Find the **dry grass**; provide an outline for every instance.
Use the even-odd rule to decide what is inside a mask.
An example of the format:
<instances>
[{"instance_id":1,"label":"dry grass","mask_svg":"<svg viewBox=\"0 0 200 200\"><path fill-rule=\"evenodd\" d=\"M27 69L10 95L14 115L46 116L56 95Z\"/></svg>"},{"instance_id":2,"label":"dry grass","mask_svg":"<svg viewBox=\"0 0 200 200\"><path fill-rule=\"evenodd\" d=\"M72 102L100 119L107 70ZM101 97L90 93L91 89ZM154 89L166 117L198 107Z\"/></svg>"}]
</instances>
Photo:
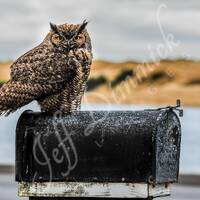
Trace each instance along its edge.
<instances>
[{"instance_id":1,"label":"dry grass","mask_svg":"<svg viewBox=\"0 0 200 200\"><path fill-rule=\"evenodd\" d=\"M11 62L0 62L0 78L1 82L4 81L8 80L10 75L10 65L13 63Z\"/></svg>"},{"instance_id":2,"label":"dry grass","mask_svg":"<svg viewBox=\"0 0 200 200\"><path fill-rule=\"evenodd\" d=\"M114 80L117 75L124 69L130 69L141 74L141 71L138 72L138 68L141 69L145 69L141 76L131 78L125 81L116 88L111 90L107 85L102 86L93 92L87 94L86 97L87 101L95 103L102 103L106 102L124 104L174 104L177 98L181 99L184 105L195 106L200 106L200 62L197 62L184 60L170 61L166 60L159 63L147 63L150 65L144 65L135 62L113 63L102 61L98 61L94 62L94 67L92 68L91 77L96 77L102 73L110 82ZM136 85L134 81L139 84Z\"/></svg>"}]
</instances>

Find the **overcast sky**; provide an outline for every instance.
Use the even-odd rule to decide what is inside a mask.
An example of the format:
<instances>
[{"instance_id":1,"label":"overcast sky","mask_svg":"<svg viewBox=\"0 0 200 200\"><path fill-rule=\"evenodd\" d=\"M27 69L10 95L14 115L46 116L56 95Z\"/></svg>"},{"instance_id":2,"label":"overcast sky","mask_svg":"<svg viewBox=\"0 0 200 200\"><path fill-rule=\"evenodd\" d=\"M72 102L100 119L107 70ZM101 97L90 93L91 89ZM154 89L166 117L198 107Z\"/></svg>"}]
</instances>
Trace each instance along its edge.
<instances>
[{"instance_id":1,"label":"overcast sky","mask_svg":"<svg viewBox=\"0 0 200 200\"><path fill-rule=\"evenodd\" d=\"M41 42L49 30L49 21L60 24L65 22L72 23L79 23L86 19L91 20L88 29L92 38L94 57L97 59L103 59L116 61L133 59L143 61L151 59L154 57L159 58L181 58L186 57L192 59L200 59L200 1L196 0L173 0L169 2L169 0L104 0L18 0L0 0L0 59L15 59L25 52Z\"/></svg>"}]
</instances>

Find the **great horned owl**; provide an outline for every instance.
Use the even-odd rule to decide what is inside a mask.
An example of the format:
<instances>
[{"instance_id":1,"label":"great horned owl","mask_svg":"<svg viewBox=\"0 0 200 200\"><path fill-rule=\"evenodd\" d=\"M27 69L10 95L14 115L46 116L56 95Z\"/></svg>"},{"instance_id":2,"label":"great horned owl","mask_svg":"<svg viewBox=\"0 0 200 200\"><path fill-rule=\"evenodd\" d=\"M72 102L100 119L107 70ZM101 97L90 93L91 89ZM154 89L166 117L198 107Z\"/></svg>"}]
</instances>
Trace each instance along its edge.
<instances>
[{"instance_id":1,"label":"great horned owl","mask_svg":"<svg viewBox=\"0 0 200 200\"><path fill-rule=\"evenodd\" d=\"M86 29L88 23L85 21L81 24L69 24L57 25L50 23L51 30L47 35L42 43L16 60L11 66L11 79L0 88L0 114L8 114L29 103L34 100L37 100L40 106L42 111L53 112L60 110L66 113L76 110L79 106L84 92L92 61L92 50L90 37Z\"/></svg>"}]
</instances>

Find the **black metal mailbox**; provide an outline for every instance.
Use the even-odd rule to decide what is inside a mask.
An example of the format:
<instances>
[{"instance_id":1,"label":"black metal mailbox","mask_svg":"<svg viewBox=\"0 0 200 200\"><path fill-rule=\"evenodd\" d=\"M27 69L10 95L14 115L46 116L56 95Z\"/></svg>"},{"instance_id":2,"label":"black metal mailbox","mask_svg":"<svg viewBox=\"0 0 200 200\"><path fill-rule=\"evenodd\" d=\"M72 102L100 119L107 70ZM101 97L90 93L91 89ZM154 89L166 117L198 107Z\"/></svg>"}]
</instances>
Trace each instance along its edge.
<instances>
[{"instance_id":1,"label":"black metal mailbox","mask_svg":"<svg viewBox=\"0 0 200 200\"><path fill-rule=\"evenodd\" d=\"M28 196L48 196L47 192L39 195L33 192L27 193L27 183L40 184L50 182L58 185L64 183L65 187L69 187L68 183L77 183L86 184L90 183L103 184L124 184L144 184L153 186L158 185L172 183L178 181L180 148L181 129L179 119L174 111L170 108L161 109L138 111L77 111L72 114L63 116L60 114L52 115L45 113L36 113L29 111L22 114L18 122L16 133L16 181L22 183L20 188L22 197L31 194ZM83 189L74 196L91 197L91 195L84 195ZM56 195L62 198L62 194ZM64 197L68 196L66 191ZM37 188L37 185L32 186Z\"/></svg>"}]
</instances>

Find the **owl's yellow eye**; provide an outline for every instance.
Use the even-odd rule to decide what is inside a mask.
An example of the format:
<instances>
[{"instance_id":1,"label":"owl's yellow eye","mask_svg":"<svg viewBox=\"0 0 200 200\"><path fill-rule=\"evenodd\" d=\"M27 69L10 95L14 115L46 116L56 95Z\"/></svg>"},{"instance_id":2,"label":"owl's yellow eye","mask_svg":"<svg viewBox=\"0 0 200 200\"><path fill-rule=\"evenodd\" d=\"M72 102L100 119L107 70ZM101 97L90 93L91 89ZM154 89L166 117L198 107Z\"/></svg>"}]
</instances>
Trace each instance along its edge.
<instances>
[{"instance_id":1,"label":"owl's yellow eye","mask_svg":"<svg viewBox=\"0 0 200 200\"><path fill-rule=\"evenodd\" d=\"M52 37L52 42L56 44L60 43L62 39L62 37L60 35L56 34L55 33Z\"/></svg>"},{"instance_id":2,"label":"owl's yellow eye","mask_svg":"<svg viewBox=\"0 0 200 200\"><path fill-rule=\"evenodd\" d=\"M77 40L81 40L83 37L80 35L79 35L74 38Z\"/></svg>"}]
</instances>

